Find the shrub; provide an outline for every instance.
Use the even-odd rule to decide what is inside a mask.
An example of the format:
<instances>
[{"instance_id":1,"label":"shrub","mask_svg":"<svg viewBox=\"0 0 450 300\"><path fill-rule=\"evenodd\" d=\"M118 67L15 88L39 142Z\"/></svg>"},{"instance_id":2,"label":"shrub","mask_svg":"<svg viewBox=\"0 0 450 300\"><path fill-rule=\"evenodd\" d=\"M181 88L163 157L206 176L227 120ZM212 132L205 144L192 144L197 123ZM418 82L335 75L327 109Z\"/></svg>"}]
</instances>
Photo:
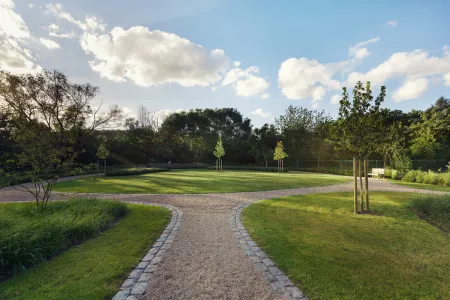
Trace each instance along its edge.
<instances>
[{"instance_id":1,"label":"shrub","mask_svg":"<svg viewBox=\"0 0 450 300\"><path fill-rule=\"evenodd\" d=\"M439 181L438 174L430 170L428 172L424 172L427 174L425 175L424 176L423 183L428 184L430 184L437 185Z\"/></svg>"},{"instance_id":2,"label":"shrub","mask_svg":"<svg viewBox=\"0 0 450 300\"><path fill-rule=\"evenodd\" d=\"M388 168L385 168L385 172L384 177L387 178L392 178L392 169Z\"/></svg>"},{"instance_id":3,"label":"shrub","mask_svg":"<svg viewBox=\"0 0 450 300\"><path fill-rule=\"evenodd\" d=\"M391 178L395 180L399 180L402 179L402 175L401 172L400 172L397 170L392 170L391 177Z\"/></svg>"},{"instance_id":4,"label":"shrub","mask_svg":"<svg viewBox=\"0 0 450 300\"><path fill-rule=\"evenodd\" d=\"M422 196L417 196L412 199L411 204L412 209L421 216L426 218L429 222L445 231L450 231L450 195L420 195Z\"/></svg>"},{"instance_id":5,"label":"shrub","mask_svg":"<svg viewBox=\"0 0 450 300\"><path fill-rule=\"evenodd\" d=\"M408 171L405 175L402 180L404 181L411 182L415 182L417 176L420 171L413 170L409 170L411 171Z\"/></svg>"},{"instance_id":6,"label":"shrub","mask_svg":"<svg viewBox=\"0 0 450 300\"><path fill-rule=\"evenodd\" d=\"M445 173L442 173L443 185L448 186L450 186L450 171L449 171Z\"/></svg>"},{"instance_id":7,"label":"shrub","mask_svg":"<svg viewBox=\"0 0 450 300\"><path fill-rule=\"evenodd\" d=\"M127 206L123 203L113 201L90 199L74 199L69 201L59 202L51 202L44 211L38 211L32 203L9 203L0 205L0 225L2 229L0 233L0 280L8 276L40 263L46 260L71 246L82 242L93 237L109 227L113 222L124 216L127 212Z\"/></svg>"},{"instance_id":8,"label":"shrub","mask_svg":"<svg viewBox=\"0 0 450 300\"><path fill-rule=\"evenodd\" d=\"M108 177L115 176L127 176L144 174L153 173L163 172L170 171L169 169L157 168L130 168L126 169L114 169L106 173Z\"/></svg>"},{"instance_id":9,"label":"shrub","mask_svg":"<svg viewBox=\"0 0 450 300\"><path fill-rule=\"evenodd\" d=\"M418 171L418 173L416 177L416 182L420 183L424 183L425 175L426 177L427 173L428 172Z\"/></svg>"}]
</instances>

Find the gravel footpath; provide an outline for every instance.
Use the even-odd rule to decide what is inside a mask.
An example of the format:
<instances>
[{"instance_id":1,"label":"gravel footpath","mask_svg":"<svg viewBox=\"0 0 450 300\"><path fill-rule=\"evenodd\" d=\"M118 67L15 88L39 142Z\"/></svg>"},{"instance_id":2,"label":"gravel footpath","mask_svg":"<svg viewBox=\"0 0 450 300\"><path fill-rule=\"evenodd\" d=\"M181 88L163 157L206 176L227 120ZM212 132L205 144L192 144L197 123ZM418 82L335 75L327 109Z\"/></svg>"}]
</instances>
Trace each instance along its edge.
<instances>
[{"instance_id":1,"label":"gravel footpath","mask_svg":"<svg viewBox=\"0 0 450 300\"><path fill-rule=\"evenodd\" d=\"M275 293L268 282L264 277L264 272L256 268L255 264L242 250L237 239L233 234L229 221L232 215L232 208L238 205L256 200L302 194L351 191L353 187L352 182L330 186L313 187L271 191L236 193L198 194L165 194L161 195L153 194L132 195L124 194L63 194L55 192L51 198L56 199L65 199L76 196L114 199L124 201L136 201L168 204L180 208L184 213L184 219L170 251L151 278L146 292L140 299L279 299L280 295ZM383 180L371 179L369 190L443 194L444 192L413 189L405 186L399 186ZM33 201L29 194L9 189L0 189L0 202L21 201Z\"/></svg>"}]
</instances>

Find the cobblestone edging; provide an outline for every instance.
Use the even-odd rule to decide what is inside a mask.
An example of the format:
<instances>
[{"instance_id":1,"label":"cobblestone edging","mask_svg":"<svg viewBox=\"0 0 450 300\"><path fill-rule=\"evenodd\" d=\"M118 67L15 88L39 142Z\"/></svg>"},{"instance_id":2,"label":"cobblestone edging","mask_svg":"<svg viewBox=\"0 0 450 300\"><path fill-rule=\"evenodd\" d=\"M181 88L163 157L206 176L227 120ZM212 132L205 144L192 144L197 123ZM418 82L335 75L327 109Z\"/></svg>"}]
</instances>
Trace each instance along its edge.
<instances>
[{"instance_id":1,"label":"cobblestone edging","mask_svg":"<svg viewBox=\"0 0 450 300\"><path fill-rule=\"evenodd\" d=\"M183 216L183 212L179 209L170 205L140 202L130 202L130 203L151 205L164 207L172 211L172 215L171 220L161 235L153 245L147 254L143 257L138 265L129 275L120 288L120 290L113 298L113 300L137 300L136 296L141 295L145 292L149 281L153 274L172 245L175 235L180 227Z\"/></svg>"},{"instance_id":2,"label":"cobblestone edging","mask_svg":"<svg viewBox=\"0 0 450 300\"><path fill-rule=\"evenodd\" d=\"M308 299L292 282L284 273L279 270L273 261L269 259L267 255L257 245L252 239L243 225L241 219L242 210L255 201L252 201L247 203L234 207L232 213L232 218L230 219L231 225L236 237L238 238L240 244L246 255L250 257L250 259L254 261L257 269L264 271L264 275L271 285L274 290L282 294L282 299L299 299L306 300Z\"/></svg>"}]
</instances>

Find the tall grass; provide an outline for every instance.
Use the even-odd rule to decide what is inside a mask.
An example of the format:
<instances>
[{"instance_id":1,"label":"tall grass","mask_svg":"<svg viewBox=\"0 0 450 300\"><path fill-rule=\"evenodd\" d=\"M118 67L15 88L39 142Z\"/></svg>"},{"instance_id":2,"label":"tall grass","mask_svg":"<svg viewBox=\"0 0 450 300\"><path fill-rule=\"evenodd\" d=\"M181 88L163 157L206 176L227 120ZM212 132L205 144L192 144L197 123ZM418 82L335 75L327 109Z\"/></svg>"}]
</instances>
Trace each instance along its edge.
<instances>
[{"instance_id":1,"label":"tall grass","mask_svg":"<svg viewBox=\"0 0 450 300\"><path fill-rule=\"evenodd\" d=\"M446 186L450 186L450 171L439 173L434 172L430 170L426 172L418 170L411 170L406 173L403 178L399 177L397 172L393 169L391 172L391 179L401 179L406 182L413 182L429 184Z\"/></svg>"},{"instance_id":2,"label":"tall grass","mask_svg":"<svg viewBox=\"0 0 450 300\"><path fill-rule=\"evenodd\" d=\"M44 211L38 211L32 203L16 203L0 204L0 279L4 278L40 263L63 251L71 246L82 242L98 234L109 227L115 221L127 214L127 208L125 204L113 201L90 199L75 199L65 202L51 202Z\"/></svg>"},{"instance_id":3,"label":"tall grass","mask_svg":"<svg viewBox=\"0 0 450 300\"><path fill-rule=\"evenodd\" d=\"M450 233L450 195L422 195L420 196L415 196L411 201L411 206L414 211L422 217L434 225L443 230Z\"/></svg>"}]
</instances>

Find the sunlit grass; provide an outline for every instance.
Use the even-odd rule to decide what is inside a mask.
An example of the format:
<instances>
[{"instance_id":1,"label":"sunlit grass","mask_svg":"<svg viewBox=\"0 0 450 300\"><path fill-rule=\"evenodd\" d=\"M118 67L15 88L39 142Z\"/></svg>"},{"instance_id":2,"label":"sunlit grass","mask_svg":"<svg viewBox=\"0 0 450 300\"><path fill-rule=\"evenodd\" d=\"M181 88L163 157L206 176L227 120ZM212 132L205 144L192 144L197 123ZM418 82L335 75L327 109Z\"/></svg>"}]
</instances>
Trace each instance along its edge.
<instances>
[{"instance_id":1,"label":"sunlit grass","mask_svg":"<svg viewBox=\"0 0 450 300\"><path fill-rule=\"evenodd\" d=\"M243 212L243 221L251 236L290 278L312 299L450 299L450 293L450 239L449 235L417 217L409 206L409 194L376 192L371 194L371 205L376 215L356 215L352 213L352 193L337 193L295 196L262 201L251 205Z\"/></svg>"},{"instance_id":2,"label":"sunlit grass","mask_svg":"<svg viewBox=\"0 0 450 300\"><path fill-rule=\"evenodd\" d=\"M295 188L299 187L331 185L340 183L349 182L351 178L340 176L322 174L290 173L284 173L282 174L274 173L239 171L218 171L202 170L189 171L174 171L142 175L106 178L101 178L95 181L91 178L81 178L74 180L61 182L56 185L55 190L62 192L115 193L167 193L171 194L188 193L243 192Z\"/></svg>"},{"instance_id":3,"label":"sunlit grass","mask_svg":"<svg viewBox=\"0 0 450 300\"><path fill-rule=\"evenodd\" d=\"M413 188L418 189L432 190L448 192L450 193L450 186L445 186L429 184L420 183L412 182L407 182L399 180L389 180L389 182L396 184Z\"/></svg>"}]
</instances>

